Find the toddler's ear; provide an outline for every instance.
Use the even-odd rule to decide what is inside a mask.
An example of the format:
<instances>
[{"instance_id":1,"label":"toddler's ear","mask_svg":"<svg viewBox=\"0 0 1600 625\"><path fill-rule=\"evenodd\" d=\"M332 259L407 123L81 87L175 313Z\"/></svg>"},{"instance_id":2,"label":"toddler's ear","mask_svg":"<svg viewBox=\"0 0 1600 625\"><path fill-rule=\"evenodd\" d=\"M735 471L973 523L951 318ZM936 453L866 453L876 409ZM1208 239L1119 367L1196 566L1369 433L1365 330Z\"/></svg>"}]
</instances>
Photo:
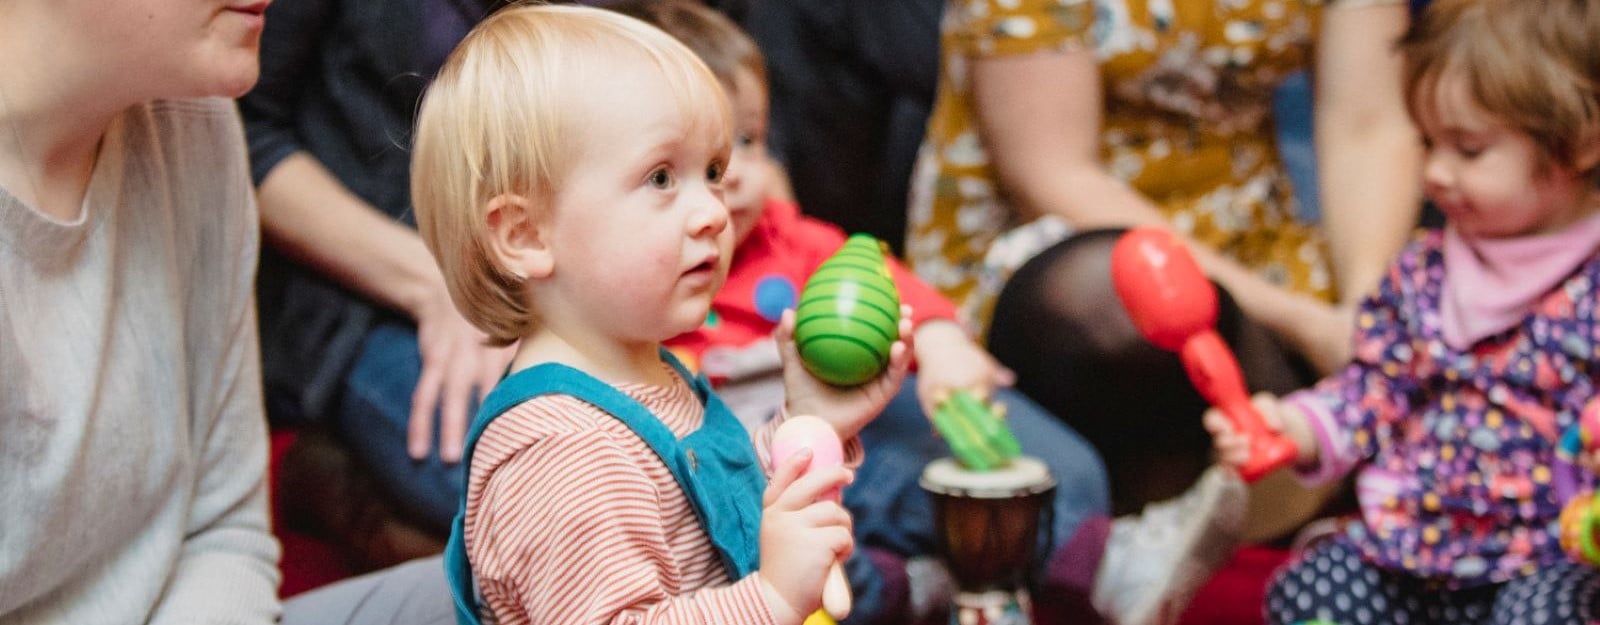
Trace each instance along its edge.
<instances>
[{"instance_id":1,"label":"toddler's ear","mask_svg":"<svg viewBox=\"0 0 1600 625\"><path fill-rule=\"evenodd\" d=\"M544 219L538 203L526 196L514 194L502 194L491 199L486 206L485 217L488 230L487 242L490 254L499 267L523 280L545 278L553 271L553 260L548 243L548 221Z\"/></svg>"}]
</instances>

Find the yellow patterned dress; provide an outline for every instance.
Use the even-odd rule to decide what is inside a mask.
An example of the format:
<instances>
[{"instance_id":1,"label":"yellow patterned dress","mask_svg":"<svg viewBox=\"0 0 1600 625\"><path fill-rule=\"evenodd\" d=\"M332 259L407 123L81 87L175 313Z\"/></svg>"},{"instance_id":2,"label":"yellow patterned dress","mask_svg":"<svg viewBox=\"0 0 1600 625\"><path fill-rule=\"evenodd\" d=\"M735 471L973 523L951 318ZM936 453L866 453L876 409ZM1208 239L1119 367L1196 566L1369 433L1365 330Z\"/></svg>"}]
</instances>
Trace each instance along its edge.
<instances>
[{"instance_id":1,"label":"yellow patterned dress","mask_svg":"<svg viewBox=\"0 0 1600 625\"><path fill-rule=\"evenodd\" d=\"M1293 192L1276 148L1269 115L1273 90L1290 74L1308 65L1322 0L951 0L944 19L942 72L938 95L912 186L907 253L914 270L959 304L973 330L984 331L1000 287L1018 265L1072 231L1060 218L1050 217L1021 225L1001 194L978 131L967 69L971 59L1093 47L1100 64L1106 104L1102 134L1102 159L1110 172L1156 203L1174 226L1292 290L1331 299L1334 293L1321 238L1313 229L1295 220Z\"/></svg>"}]
</instances>

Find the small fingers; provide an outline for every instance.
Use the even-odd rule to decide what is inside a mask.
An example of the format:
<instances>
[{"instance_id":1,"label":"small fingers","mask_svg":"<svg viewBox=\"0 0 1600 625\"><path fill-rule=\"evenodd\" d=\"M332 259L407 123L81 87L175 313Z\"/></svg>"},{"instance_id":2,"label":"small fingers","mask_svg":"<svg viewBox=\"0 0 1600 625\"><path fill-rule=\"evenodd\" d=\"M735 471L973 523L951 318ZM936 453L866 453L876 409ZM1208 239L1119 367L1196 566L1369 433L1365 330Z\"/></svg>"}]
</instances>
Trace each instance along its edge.
<instances>
[{"instance_id":1,"label":"small fingers","mask_svg":"<svg viewBox=\"0 0 1600 625\"><path fill-rule=\"evenodd\" d=\"M797 510L802 509L817 501L825 493L843 488L853 480L853 472L842 467L828 467L813 469L793 481L778 497L774 504L776 508L786 510Z\"/></svg>"},{"instance_id":2,"label":"small fingers","mask_svg":"<svg viewBox=\"0 0 1600 625\"><path fill-rule=\"evenodd\" d=\"M1203 417L1202 422L1204 428L1214 437L1222 437L1232 435L1234 431L1233 427L1230 421L1223 415L1221 411L1213 408L1207 410Z\"/></svg>"},{"instance_id":3,"label":"small fingers","mask_svg":"<svg viewBox=\"0 0 1600 625\"><path fill-rule=\"evenodd\" d=\"M1262 417L1264 425L1272 432L1281 432L1283 428L1282 418L1279 409L1279 403L1276 397L1269 393L1258 393L1251 397L1252 404Z\"/></svg>"},{"instance_id":4,"label":"small fingers","mask_svg":"<svg viewBox=\"0 0 1600 625\"><path fill-rule=\"evenodd\" d=\"M763 497L763 507L772 507L798 478L810 462L813 452L809 449L802 449L783 462L779 463L775 467Z\"/></svg>"},{"instance_id":5,"label":"small fingers","mask_svg":"<svg viewBox=\"0 0 1600 625\"><path fill-rule=\"evenodd\" d=\"M407 429L407 450L411 459L420 461L426 458L432 446L434 413L437 409L442 382L442 370L437 367L429 368L425 366L413 393L411 411Z\"/></svg>"}]
</instances>

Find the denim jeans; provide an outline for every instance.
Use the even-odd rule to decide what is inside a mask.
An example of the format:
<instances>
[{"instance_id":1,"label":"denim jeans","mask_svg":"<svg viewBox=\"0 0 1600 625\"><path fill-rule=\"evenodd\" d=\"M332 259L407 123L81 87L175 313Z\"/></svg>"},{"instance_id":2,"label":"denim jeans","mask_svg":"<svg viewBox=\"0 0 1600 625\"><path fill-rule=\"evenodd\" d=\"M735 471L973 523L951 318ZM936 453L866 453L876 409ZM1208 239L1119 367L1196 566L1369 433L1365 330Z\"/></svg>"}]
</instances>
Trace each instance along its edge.
<instances>
[{"instance_id":1,"label":"denim jeans","mask_svg":"<svg viewBox=\"0 0 1600 625\"><path fill-rule=\"evenodd\" d=\"M376 326L369 333L346 380L340 408L335 418L335 425L361 466L369 471L407 517L440 536L445 535L465 493L464 466L457 464L446 464L439 458L437 446L437 412L435 416L434 444L426 460L416 461L409 456L406 443L412 395L420 375L420 355L415 328L407 324L388 323Z\"/></svg>"}]
</instances>

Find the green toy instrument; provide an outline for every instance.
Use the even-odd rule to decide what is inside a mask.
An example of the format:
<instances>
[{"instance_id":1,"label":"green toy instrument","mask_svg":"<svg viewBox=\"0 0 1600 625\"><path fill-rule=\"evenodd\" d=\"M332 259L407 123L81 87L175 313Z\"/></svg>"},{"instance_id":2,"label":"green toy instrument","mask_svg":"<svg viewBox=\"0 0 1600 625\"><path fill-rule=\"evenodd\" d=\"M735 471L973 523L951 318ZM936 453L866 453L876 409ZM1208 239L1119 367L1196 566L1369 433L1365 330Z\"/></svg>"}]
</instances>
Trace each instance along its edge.
<instances>
[{"instance_id":1,"label":"green toy instrument","mask_svg":"<svg viewBox=\"0 0 1600 625\"><path fill-rule=\"evenodd\" d=\"M934 426L949 446L956 459L967 468L976 471L985 471L1004 466L1021 455L1020 444L1004 420L1000 410L993 406L980 401L969 392L957 390L939 404L933 416Z\"/></svg>"},{"instance_id":2,"label":"green toy instrument","mask_svg":"<svg viewBox=\"0 0 1600 625\"><path fill-rule=\"evenodd\" d=\"M868 235L858 234L853 236L809 278L802 292L795 316L794 338L804 366L816 377L831 384L848 387L862 384L878 376L888 365L891 347L899 338L900 298L888 268L881 242Z\"/></svg>"}]
</instances>

